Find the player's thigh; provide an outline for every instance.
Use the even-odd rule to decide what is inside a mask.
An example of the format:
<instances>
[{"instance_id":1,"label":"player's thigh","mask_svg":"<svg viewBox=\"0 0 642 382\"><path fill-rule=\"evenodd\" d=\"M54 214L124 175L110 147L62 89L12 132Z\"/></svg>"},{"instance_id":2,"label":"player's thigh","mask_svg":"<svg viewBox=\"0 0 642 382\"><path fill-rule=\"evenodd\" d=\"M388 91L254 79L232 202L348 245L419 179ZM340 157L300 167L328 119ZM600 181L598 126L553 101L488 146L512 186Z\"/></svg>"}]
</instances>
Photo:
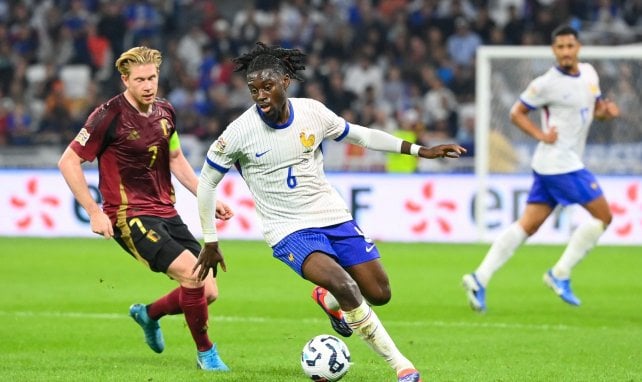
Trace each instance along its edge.
<instances>
[{"instance_id":1,"label":"player's thigh","mask_svg":"<svg viewBox=\"0 0 642 382\"><path fill-rule=\"evenodd\" d=\"M533 235L539 228L553 211L553 207L548 204L544 203L528 203L525 208L523 213L519 220L519 223L527 234L529 236Z\"/></svg>"},{"instance_id":2,"label":"player's thigh","mask_svg":"<svg viewBox=\"0 0 642 382\"><path fill-rule=\"evenodd\" d=\"M335 259L322 252L313 252L306 257L302 266L302 271L303 277L311 282L328 290L336 299L343 309L349 308L350 309L355 308L361 303L361 294L358 286L356 282L344 268L339 265Z\"/></svg>"},{"instance_id":3,"label":"player's thigh","mask_svg":"<svg viewBox=\"0 0 642 382\"><path fill-rule=\"evenodd\" d=\"M391 298L391 290L388 276L378 258L367 262L362 263L346 268L346 270L357 283L362 294L371 305L383 305L389 302Z\"/></svg>"},{"instance_id":4,"label":"player's thigh","mask_svg":"<svg viewBox=\"0 0 642 382\"><path fill-rule=\"evenodd\" d=\"M152 216L136 216L116 225L115 230L115 239L123 248L133 256L148 265L152 271L167 273L169 266L184 252L191 254L194 260L200 251L200 245L191 234L178 216L171 218L164 218Z\"/></svg>"},{"instance_id":5,"label":"player's thigh","mask_svg":"<svg viewBox=\"0 0 642 382\"><path fill-rule=\"evenodd\" d=\"M189 250L184 250L169 266L166 273L171 278L177 281L182 286L189 288L197 288L203 286L205 287L205 294L210 303L218 297L218 290L215 279L211 271L206 279L202 281L198 280L197 274L192 271L196 265L197 259Z\"/></svg>"},{"instance_id":6,"label":"player's thigh","mask_svg":"<svg viewBox=\"0 0 642 382\"><path fill-rule=\"evenodd\" d=\"M593 217L602 221L606 225L610 224L612 220L612 214L606 198L603 195L582 206L593 216Z\"/></svg>"}]
</instances>

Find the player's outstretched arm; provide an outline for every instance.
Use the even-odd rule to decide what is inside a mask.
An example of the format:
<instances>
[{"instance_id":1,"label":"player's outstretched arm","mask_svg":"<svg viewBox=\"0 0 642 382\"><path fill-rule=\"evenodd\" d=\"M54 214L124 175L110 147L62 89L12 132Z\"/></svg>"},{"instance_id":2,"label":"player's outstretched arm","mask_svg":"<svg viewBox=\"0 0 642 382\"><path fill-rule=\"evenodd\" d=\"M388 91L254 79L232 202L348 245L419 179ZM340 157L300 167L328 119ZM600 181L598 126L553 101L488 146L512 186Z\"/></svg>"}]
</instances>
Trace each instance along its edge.
<instances>
[{"instance_id":1,"label":"player's outstretched arm","mask_svg":"<svg viewBox=\"0 0 642 382\"><path fill-rule=\"evenodd\" d=\"M414 144L410 142L406 141L380 130L372 129L358 125L350 124L350 129L346 137L346 142L354 144L374 150L394 153L398 153L416 156L429 159L440 158L457 158L466 152L466 149L459 145L455 144L446 144L435 146L430 148Z\"/></svg>"},{"instance_id":2,"label":"player's outstretched arm","mask_svg":"<svg viewBox=\"0 0 642 382\"><path fill-rule=\"evenodd\" d=\"M413 151L417 148L417 156L428 159L445 158L459 158L463 154L467 152L465 148L457 144L443 144L432 147L428 147L415 145L407 141L402 141L401 153L405 154L414 155Z\"/></svg>"}]
</instances>

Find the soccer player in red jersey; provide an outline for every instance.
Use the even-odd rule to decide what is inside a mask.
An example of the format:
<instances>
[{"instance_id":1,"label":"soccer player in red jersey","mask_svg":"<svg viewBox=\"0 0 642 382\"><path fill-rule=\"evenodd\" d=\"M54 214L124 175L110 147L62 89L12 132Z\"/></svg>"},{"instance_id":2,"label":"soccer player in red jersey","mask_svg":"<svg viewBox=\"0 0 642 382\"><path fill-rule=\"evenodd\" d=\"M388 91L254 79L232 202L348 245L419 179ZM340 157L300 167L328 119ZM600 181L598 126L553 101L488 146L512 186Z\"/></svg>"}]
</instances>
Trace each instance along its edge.
<instances>
[{"instance_id":1,"label":"soccer player in red jersey","mask_svg":"<svg viewBox=\"0 0 642 382\"><path fill-rule=\"evenodd\" d=\"M144 47L135 47L121 54L115 63L126 90L98 107L93 111L80 131L61 156L58 166L73 194L89 215L92 231L107 238L113 237L124 250L155 272L162 272L179 283L179 287L149 305L135 304L130 307L130 316L143 328L147 344L157 353L164 351L164 341L158 321L162 316L183 313L197 348L197 364L200 369L215 371L229 371L208 335L208 305L218 297L218 289L213 273L203 280L193 273L201 246L182 221L174 206L175 195L171 180L172 173L184 187L196 195L198 178L181 151L176 125L175 111L170 103L157 97L159 72L162 59L160 51ZM103 200L102 210L90 194L81 164L98 158L99 187ZM234 215L225 203L216 203L216 218L227 220Z\"/></svg>"}]
</instances>

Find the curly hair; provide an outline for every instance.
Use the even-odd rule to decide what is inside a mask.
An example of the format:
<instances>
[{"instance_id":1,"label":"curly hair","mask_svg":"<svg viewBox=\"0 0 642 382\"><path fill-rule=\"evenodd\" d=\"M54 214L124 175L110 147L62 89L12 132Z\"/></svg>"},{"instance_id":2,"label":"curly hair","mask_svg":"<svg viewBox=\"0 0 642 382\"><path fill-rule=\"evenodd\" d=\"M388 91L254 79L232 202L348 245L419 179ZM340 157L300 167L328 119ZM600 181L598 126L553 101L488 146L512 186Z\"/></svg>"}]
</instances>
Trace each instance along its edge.
<instances>
[{"instance_id":1,"label":"curly hair","mask_svg":"<svg viewBox=\"0 0 642 382\"><path fill-rule=\"evenodd\" d=\"M298 49L288 49L277 46L268 47L262 42L257 42L255 48L249 52L233 59L233 61L236 65L234 69L235 73L241 71L248 73L264 69L272 69L281 74L288 74L293 78L303 82L303 78L296 73L305 69L304 62L305 54Z\"/></svg>"}]
</instances>

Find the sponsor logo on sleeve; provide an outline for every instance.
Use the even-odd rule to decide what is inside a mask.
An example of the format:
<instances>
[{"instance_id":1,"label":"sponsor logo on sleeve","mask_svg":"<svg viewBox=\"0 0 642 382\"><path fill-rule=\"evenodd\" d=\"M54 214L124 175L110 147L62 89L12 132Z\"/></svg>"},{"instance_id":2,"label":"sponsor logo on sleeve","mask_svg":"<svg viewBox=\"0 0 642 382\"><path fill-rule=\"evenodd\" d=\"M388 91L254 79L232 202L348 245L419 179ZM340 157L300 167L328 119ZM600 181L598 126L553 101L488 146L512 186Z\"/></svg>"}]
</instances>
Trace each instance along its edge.
<instances>
[{"instance_id":1,"label":"sponsor logo on sleeve","mask_svg":"<svg viewBox=\"0 0 642 382\"><path fill-rule=\"evenodd\" d=\"M79 132L74 139L76 141L82 146L84 147L86 144L90 136L90 133L83 127Z\"/></svg>"},{"instance_id":2,"label":"sponsor logo on sleeve","mask_svg":"<svg viewBox=\"0 0 642 382\"><path fill-rule=\"evenodd\" d=\"M213 147L214 151L218 152L219 153L224 153L227 144L225 141L222 137L220 137L214 142Z\"/></svg>"}]
</instances>

